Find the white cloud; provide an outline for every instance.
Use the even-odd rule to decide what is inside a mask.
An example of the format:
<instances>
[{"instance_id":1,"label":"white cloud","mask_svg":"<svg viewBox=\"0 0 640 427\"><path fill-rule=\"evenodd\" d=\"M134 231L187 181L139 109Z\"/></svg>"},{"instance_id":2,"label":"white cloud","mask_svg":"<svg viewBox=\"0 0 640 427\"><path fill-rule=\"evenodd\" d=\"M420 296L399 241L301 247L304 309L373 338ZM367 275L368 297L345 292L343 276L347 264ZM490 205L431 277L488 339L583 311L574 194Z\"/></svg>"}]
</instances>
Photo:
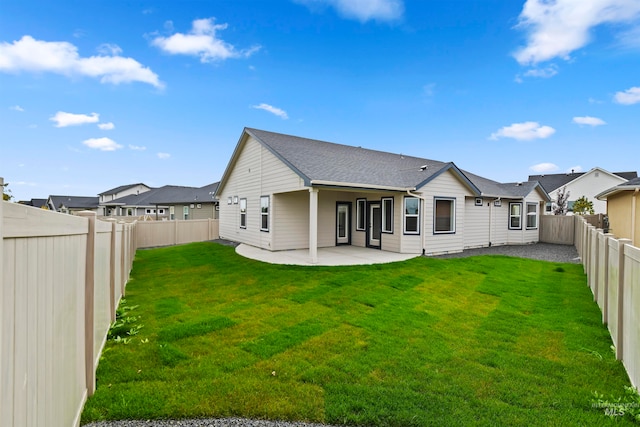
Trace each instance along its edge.
<instances>
[{"instance_id":1,"label":"white cloud","mask_svg":"<svg viewBox=\"0 0 640 427\"><path fill-rule=\"evenodd\" d=\"M67 42L51 42L36 40L32 36L25 35L19 40L11 43L4 42L0 43L0 71L7 72L32 72L36 73L49 72L69 76L87 76L100 79L100 83L110 83L115 84L135 82L147 83L159 88L164 86L159 80L158 75L132 58L124 57L112 53L118 50L109 44L112 55L102 55L83 58L79 56L77 47Z\"/></svg>"},{"instance_id":2,"label":"white cloud","mask_svg":"<svg viewBox=\"0 0 640 427\"><path fill-rule=\"evenodd\" d=\"M496 140L502 137L507 138L511 138L519 140L525 140L542 139L547 138L555 133L555 129L549 126L542 126L538 123L529 121L530 122L517 123L511 124L513 125L503 127L489 137L492 140Z\"/></svg>"},{"instance_id":3,"label":"white cloud","mask_svg":"<svg viewBox=\"0 0 640 427\"><path fill-rule=\"evenodd\" d=\"M402 17L404 10L404 4L402 0L294 0L311 8L318 6L327 5L336 9L340 15L346 18L355 19L365 23L370 20L387 21L395 21Z\"/></svg>"},{"instance_id":4,"label":"white cloud","mask_svg":"<svg viewBox=\"0 0 640 427\"><path fill-rule=\"evenodd\" d=\"M97 50L100 54L108 56L116 56L120 55L123 51L122 50L119 46L114 44L105 43L101 45L100 45Z\"/></svg>"},{"instance_id":5,"label":"white cloud","mask_svg":"<svg viewBox=\"0 0 640 427\"><path fill-rule=\"evenodd\" d=\"M25 109L18 105L13 106L9 107L9 109L14 111L23 112L25 111Z\"/></svg>"},{"instance_id":6,"label":"white cloud","mask_svg":"<svg viewBox=\"0 0 640 427\"><path fill-rule=\"evenodd\" d=\"M270 104L260 103L262 104L251 106L253 107L251 108L264 110L284 119L288 119L288 117L287 113L283 110L279 108L269 105Z\"/></svg>"},{"instance_id":7,"label":"white cloud","mask_svg":"<svg viewBox=\"0 0 640 427\"><path fill-rule=\"evenodd\" d=\"M109 138L104 137L102 138L91 138L81 142L85 145L90 148L95 149L102 151L114 151L123 147L119 144Z\"/></svg>"},{"instance_id":8,"label":"white cloud","mask_svg":"<svg viewBox=\"0 0 640 427\"><path fill-rule=\"evenodd\" d=\"M524 28L528 33L526 46L519 49L514 55L515 59L522 65L534 64L556 58L568 59L571 52L581 48L590 42L590 33L593 28L603 24L631 24L640 16L640 1L633 0L527 0L519 17L517 28Z\"/></svg>"},{"instance_id":9,"label":"white cloud","mask_svg":"<svg viewBox=\"0 0 640 427\"><path fill-rule=\"evenodd\" d=\"M232 45L218 38L216 32L227 28L227 24L214 24L215 18L210 18L206 19L197 19L192 22L192 28L187 34L179 33L174 34L168 37L159 36L154 38L151 44L170 54L178 54L198 56L201 62L205 63L232 58L248 57L260 49L260 46L256 46L243 50L238 50Z\"/></svg>"},{"instance_id":10,"label":"white cloud","mask_svg":"<svg viewBox=\"0 0 640 427\"><path fill-rule=\"evenodd\" d=\"M172 156L168 153L161 152L157 153L157 157L160 159L167 159L171 157Z\"/></svg>"},{"instance_id":11,"label":"white cloud","mask_svg":"<svg viewBox=\"0 0 640 427\"><path fill-rule=\"evenodd\" d=\"M49 120L56 122L55 127L63 127L79 125L90 123L97 123L99 120L99 114L95 113L91 113L91 115L80 114L76 114L59 111L52 117Z\"/></svg>"},{"instance_id":12,"label":"white cloud","mask_svg":"<svg viewBox=\"0 0 640 427\"><path fill-rule=\"evenodd\" d=\"M614 95L614 100L618 103L626 105L630 105L635 104L640 102L640 87L632 87L624 91L618 92Z\"/></svg>"},{"instance_id":13,"label":"white cloud","mask_svg":"<svg viewBox=\"0 0 640 427\"><path fill-rule=\"evenodd\" d=\"M146 147L142 146L129 145L129 149L136 151L142 151L146 150Z\"/></svg>"},{"instance_id":14,"label":"white cloud","mask_svg":"<svg viewBox=\"0 0 640 427\"><path fill-rule=\"evenodd\" d=\"M524 75L526 77L549 78L555 76L558 72L557 67L554 63L549 66L544 68L537 68L531 69L525 72Z\"/></svg>"},{"instance_id":15,"label":"white cloud","mask_svg":"<svg viewBox=\"0 0 640 427\"><path fill-rule=\"evenodd\" d=\"M558 170L559 168L558 166L552 163L541 163L531 166L529 169L540 174L548 173L553 172Z\"/></svg>"},{"instance_id":16,"label":"white cloud","mask_svg":"<svg viewBox=\"0 0 640 427\"><path fill-rule=\"evenodd\" d=\"M599 118L588 116L585 116L581 117L573 117L573 123L584 125L597 126L604 125L607 123L606 122Z\"/></svg>"},{"instance_id":17,"label":"white cloud","mask_svg":"<svg viewBox=\"0 0 640 427\"><path fill-rule=\"evenodd\" d=\"M104 130L111 130L115 128L115 125L111 122L107 122L109 123L100 123L97 125L99 129Z\"/></svg>"}]
</instances>

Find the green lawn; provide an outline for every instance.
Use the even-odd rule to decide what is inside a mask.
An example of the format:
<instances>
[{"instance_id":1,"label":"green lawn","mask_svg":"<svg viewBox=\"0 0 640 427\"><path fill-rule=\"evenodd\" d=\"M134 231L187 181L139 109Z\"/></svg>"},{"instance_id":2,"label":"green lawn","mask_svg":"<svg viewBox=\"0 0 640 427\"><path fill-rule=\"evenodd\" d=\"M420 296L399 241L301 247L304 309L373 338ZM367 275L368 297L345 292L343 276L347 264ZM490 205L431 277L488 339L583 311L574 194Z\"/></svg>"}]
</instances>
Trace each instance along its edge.
<instances>
[{"instance_id":1,"label":"green lawn","mask_svg":"<svg viewBox=\"0 0 640 427\"><path fill-rule=\"evenodd\" d=\"M415 425L594 425L625 424L624 417L609 418L592 406L593 392L619 397L629 383L622 365L613 358L610 338L587 286L581 266L496 256L450 259L417 258L402 263L345 267L305 267L270 265L242 258L230 247L209 242L138 252L124 304L131 321L124 329L143 325L136 335L107 343L97 374L97 393L87 401L82 420L220 417L236 416L265 419L303 420L337 424L410 426Z\"/></svg>"}]
</instances>

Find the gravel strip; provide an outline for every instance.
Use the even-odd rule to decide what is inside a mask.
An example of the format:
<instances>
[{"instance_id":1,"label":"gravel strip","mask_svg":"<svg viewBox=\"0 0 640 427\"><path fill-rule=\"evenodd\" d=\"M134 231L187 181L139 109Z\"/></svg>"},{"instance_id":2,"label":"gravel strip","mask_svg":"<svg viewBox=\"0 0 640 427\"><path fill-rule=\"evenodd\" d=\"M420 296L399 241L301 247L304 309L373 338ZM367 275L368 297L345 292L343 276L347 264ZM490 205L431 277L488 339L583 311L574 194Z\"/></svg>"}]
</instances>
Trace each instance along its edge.
<instances>
[{"instance_id":1,"label":"gravel strip","mask_svg":"<svg viewBox=\"0 0 640 427\"><path fill-rule=\"evenodd\" d=\"M457 258L484 255L502 255L548 261L552 262L573 263L580 263L581 261L575 247L571 245L564 245L545 243L534 243L536 244L516 245L505 245L474 249L469 249L462 252L443 255L434 256L434 258Z\"/></svg>"},{"instance_id":2,"label":"gravel strip","mask_svg":"<svg viewBox=\"0 0 640 427\"><path fill-rule=\"evenodd\" d=\"M241 418L224 418L222 419L199 419L177 420L132 420L110 421L97 422L85 425L85 427L332 427L324 424L300 422L271 421L263 420L253 420Z\"/></svg>"}]
</instances>

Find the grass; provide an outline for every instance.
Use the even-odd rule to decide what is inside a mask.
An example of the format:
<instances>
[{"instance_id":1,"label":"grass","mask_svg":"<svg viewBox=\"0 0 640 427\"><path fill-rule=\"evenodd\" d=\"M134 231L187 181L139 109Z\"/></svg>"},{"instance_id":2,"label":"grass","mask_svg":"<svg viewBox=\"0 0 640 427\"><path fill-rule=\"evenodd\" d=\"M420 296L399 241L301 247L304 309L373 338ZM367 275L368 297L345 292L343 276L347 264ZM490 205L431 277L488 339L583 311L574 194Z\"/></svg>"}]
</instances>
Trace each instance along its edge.
<instances>
[{"instance_id":1,"label":"grass","mask_svg":"<svg viewBox=\"0 0 640 427\"><path fill-rule=\"evenodd\" d=\"M621 364L613 359L610 338L591 295L581 266L498 256L451 259L416 258L402 263L345 267L304 267L271 265L241 258L230 248L210 242L137 252L125 304L136 308L129 311L141 328L127 343L108 341L97 371L97 392L87 402L81 420L185 418L238 416L265 419L314 421L335 424L404 426L437 425L606 425L627 423L622 417L606 417L601 409L592 407L593 391L605 396L620 395L629 382Z\"/></svg>"}]
</instances>

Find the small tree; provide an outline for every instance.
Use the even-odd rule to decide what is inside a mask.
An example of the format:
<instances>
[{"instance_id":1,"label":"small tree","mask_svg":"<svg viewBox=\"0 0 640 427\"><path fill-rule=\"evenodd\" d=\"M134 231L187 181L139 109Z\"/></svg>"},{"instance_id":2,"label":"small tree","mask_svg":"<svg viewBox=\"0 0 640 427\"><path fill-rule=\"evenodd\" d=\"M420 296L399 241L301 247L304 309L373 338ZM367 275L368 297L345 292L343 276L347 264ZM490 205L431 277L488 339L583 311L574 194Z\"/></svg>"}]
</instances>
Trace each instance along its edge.
<instances>
[{"instance_id":1,"label":"small tree","mask_svg":"<svg viewBox=\"0 0 640 427\"><path fill-rule=\"evenodd\" d=\"M564 187L559 190L558 189L557 198L555 202L555 206L553 212L554 215L565 215L567 211L568 200L570 192L566 191L566 187Z\"/></svg>"},{"instance_id":2,"label":"small tree","mask_svg":"<svg viewBox=\"0 0 640 427\"><path fill-rule=\"evenodd\" d=\"M3 190L2 188L3 194L3 200L6 201L10 201L13 197L13 195L11 195L11 190L9 189L8 188L9 183L5 183L4 185L3 183Z\"/></svg>"},{"instance_id":3,"label":"small tree","mask_svg":"<svg viewBox=\"0 0 640 427\"><path fill-rule=\"evenodd\" d=\"M594 213L593 202L588 200L585 196L582 196L576 200L573 205L573 210L574 214L581 215L593 215Z\"/></svg>"}]
</instances>

